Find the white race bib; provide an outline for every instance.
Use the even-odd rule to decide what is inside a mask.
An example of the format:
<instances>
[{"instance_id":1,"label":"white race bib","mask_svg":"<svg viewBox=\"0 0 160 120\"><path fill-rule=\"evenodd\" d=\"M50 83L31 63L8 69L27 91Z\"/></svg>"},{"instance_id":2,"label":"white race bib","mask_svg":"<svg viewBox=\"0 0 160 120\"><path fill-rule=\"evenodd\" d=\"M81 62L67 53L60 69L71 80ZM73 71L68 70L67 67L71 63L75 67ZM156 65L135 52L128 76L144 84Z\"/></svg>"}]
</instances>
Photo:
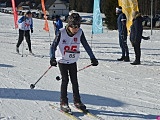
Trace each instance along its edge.
<instances>
[{"instance_id":1,"label":"white race bib","mask_svg":"<svg viewBox=\"0 0 160 120\"><path fill-rule=\"evenodd\" d=\"M80 51L71 51L67 50L66 52L65 50L64 58L65 60L70 61L77 61L80 55Z\"/></svg>"}]
</instances>

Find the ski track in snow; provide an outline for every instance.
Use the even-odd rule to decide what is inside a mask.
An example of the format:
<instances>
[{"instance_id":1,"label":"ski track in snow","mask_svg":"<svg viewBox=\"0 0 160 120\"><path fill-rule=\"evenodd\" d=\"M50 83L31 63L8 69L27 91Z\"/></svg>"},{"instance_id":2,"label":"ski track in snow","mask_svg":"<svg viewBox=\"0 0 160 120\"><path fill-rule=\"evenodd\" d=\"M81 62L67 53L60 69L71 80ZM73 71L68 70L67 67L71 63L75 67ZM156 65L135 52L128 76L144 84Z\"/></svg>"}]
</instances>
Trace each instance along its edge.
<instances>
[{"instance_id":1,"label":"ski track in snow","mask_svg":"<svg viewBox=\"0 0 160 120\"><path fill-rule=\"evenodd\" d=\"M154 30L150 40L146 41L142 41L141 47L142 51L141 65L137 66L133 66L128 62L118 62L117 58L121 57L121 53L118 41L118 32L115 30L112 31L108 30L104 27L104 33L95 35L91 38L91 25L83 25L81 26L92 49L95 55L99 61L99 65L96 67L92 66L83 70L78 72L79 87L82 101L93 114L96 114L106 120L155 120L156 116L160 115L160 79L159 81L160 75L160 43L159 38L160 34L159 30ZM35 56L29 55L28 48L25 40L23 49L23 41L19 49L21 54L23 52L24 56L18 55L15 50L18 37L18 30L14 30L13 15L0 13L0 52L1 56L0 63L0 119L5 120L70 120L70 118L59 112L51 108L49 104L55 103L59 106L60 88L61 81L56 81L56 76L61 76L58 67L52 67L47 73L36 85L34 89L30 89L30 84L34 84L42 74L46 71L49 66L49 54L50 44L54 38L54 33L52 21L49 21L50 33L50 38L48 33L43 30L44 24L44 20L34 19L34 32L31 36L32 44L32 48ZM77 62L78 70L90 64L90 60L89 57L81 45L81 55L79 61ZM128 44L131 62L134 61L134 51L131 45L128 36ZM76 116L83 120L92 120L93 118L80 114L74 108L73 110L76 114ZM73 104L72 91L72 86L69 81L68 92L69 103ZM150 31L145 29L143 35L146 36L150 35Z\"/></svg>"}]
</instances>

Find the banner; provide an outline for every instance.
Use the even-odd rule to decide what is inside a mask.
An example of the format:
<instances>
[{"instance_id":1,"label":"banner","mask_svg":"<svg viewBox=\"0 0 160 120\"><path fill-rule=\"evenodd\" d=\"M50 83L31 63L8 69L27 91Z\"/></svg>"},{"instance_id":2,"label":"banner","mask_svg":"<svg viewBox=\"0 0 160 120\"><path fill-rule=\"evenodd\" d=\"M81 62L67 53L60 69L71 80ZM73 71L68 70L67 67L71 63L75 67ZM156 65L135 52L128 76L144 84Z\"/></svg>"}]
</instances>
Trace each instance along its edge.
<instances>
[{"instance_id":1,"label":"banner","mask_svg":"<svg viewBox=\"0 0 160 120\"><path fill-rule=\"evenodd\" d=\"M135 11L139 11L138 7L138 3L137 0L118 0L119 6L123 7L122 8L123 13L126 15L127 19L127 26L128 32L130 29L131 24L132 26L132 20L133 20L132 16L132 12Z\"/></svg>"},{"instance_id":2,"label":"banner","mask_svg":"<svg viewBox=\"0 0 160 120\"><path fill-rule=\"evenodd\" d=\"M12 1L12 8L14 16L14 19L15 29L18 28L18 22L17 24L18 18L18 17L15 5L15 1L13 0Z\"/></svg>"},{"instance_id":3,"label":"banner","mask_svg":"<svg viewBox=\"0 0 160 120\"><path fill-rule=\"evenodd\" d=\"M44 14L45 24L44 23L44 28L43 29L48 32L49 32L49 27L47 19L45 7L44 0L41 0L42 10Z\"/></svg>"},{"instance_id":4,"label":"banner","mask_svg":"<svg viewBox=\"0 0 160 120\"><path fill-rule=\"evenodd\" d=\"M93 16L92 30L92 34L94 34L103 33L102 20L100 9L100 0L94 0Z\"/></svg>"}]
</instances>

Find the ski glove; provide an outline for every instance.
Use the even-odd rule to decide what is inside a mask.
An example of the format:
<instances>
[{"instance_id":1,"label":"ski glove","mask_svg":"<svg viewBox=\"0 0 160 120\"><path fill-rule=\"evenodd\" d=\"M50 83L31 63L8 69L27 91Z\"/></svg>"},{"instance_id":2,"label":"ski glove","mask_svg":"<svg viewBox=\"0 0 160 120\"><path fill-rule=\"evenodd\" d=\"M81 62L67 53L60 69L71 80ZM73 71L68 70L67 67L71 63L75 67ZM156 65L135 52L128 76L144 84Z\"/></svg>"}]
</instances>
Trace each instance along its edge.
<instances>
[{"instance_id":1,"label":"ski glove","mask_svg":"<svg viewBox=\"0 0 160 120\"><path fill-rule=\"evenodd\" d=\"M145 37L143 36L142 35L142 39L147 40L151 39L150 38L150 36Z\"/></svg>"},{"instance_id":2,"label":"ski glove","mask_svg":"<svg viewBox=\"0 0 160 120\"><path fill-rule=\"evenodd\" d=\"M92 58L91 61L92 66L97 66L98 64L98 60L96 58Z\"/></svg>"},{"instance_id":3,"label":"ski glove","mask_svg":"<svg viewBox=\"0 0 160 120\"><path fill-rule=\"evenodd\" d=\"M57 64L57 62L55 58L51 58L50 61L50 65L52 66L56 66Z\"/></svg>"},{"instance_id":4,"label":"ski glove","mask_svg":"<svg viewBox=\"0 0 160 120\"><path fill-rule=\"evenodd\" d=\"M33 33L33 29L31 29L31 33Z\"/></svg>"}]
</instances>

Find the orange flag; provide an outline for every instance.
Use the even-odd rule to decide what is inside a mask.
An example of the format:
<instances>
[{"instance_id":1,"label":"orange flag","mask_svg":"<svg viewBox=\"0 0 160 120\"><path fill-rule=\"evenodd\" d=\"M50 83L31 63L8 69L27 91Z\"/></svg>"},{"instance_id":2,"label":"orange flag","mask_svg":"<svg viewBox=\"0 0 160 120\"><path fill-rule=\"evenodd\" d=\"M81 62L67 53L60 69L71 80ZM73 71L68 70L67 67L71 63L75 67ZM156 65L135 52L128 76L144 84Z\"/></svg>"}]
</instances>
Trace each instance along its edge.
<instances>
[{"instance_id":1,"label":"orange flag","mask_svg":"<svg viewBox=\"0 0 160 120\"><path fill-rule=\"evenodd\" d=\"M41 0L42 10L44 14L45 24L44 23L44 28L43 29L48 32L49 32L49 28L47 19L45 7L44 0Z\"/></svg>"},{"instance_id":2,"label":"orange flag","mask_svg":"<svg viewBox=\"0 0 160 120\"><path fill-rule=\"evenodd\" d=\"M15 1L13 0L12 1L12 7L14 15L14 19L15 29L18 28L18 23L17 25L18 17L15 5Z\"/></svg>"},{"instance_id":3,"label":"orange flag","mask_svg":"<svg viewBox=\"0 0 160 120\"><path fill-rule=\"evenodd\" d=\"M45 20L45 24L43 29L48 32L49 32L49 29L48 22L49 21Z\"/></svg>"}]
</instances>

